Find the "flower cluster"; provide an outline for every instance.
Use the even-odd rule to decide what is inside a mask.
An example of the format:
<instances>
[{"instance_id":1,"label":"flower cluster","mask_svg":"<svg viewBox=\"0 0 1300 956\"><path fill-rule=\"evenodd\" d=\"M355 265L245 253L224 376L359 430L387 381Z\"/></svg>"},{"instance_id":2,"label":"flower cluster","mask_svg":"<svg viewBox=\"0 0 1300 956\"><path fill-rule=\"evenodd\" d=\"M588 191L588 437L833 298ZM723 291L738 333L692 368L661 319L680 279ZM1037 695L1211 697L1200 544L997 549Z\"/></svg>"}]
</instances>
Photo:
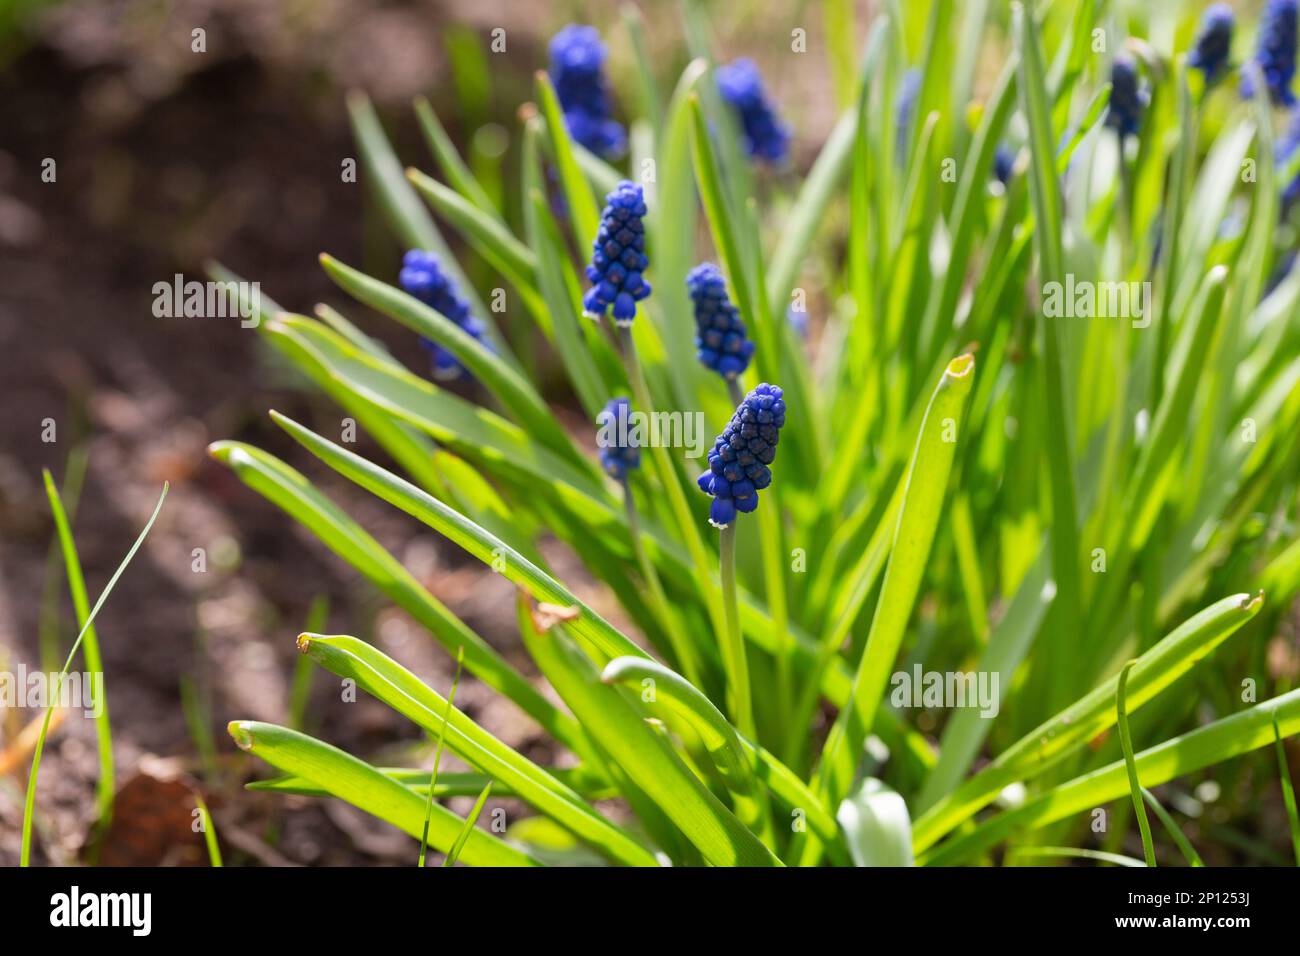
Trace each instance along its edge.
<instances>
[{"instance_id":1,"label":"flower cluster","mask_svg":"<svg viewBox=\"0 0 1300 956\"><path fill-rule=\"evenodd\" d=\"M1266 88L1274 103L1287 106L1295 105L1296 99L1290 88L1295 73L1297 36L1297 0L1270 0L1261 18L1254 60L1263 76ZM1248 98L1254 95L1254 79L1249 71L1243 71L1241 94Z\"/></svg>"},{"instance_id":2,"label":"flower cluster","mask_svg":"<svg viewBox=\"0 0 1300 956\"><path fill-rule=\"evenodd\" d=\"M723 100L736 110L741 123L746 150L751 158L778 164L786 158L790 137L788 129L776 114L764 90L761 75L755 63L747 58L741 58L716 69L716 81Z\"/></svg>"},{"instance_id":3,"label":"flower cluster","mask_svg":"<svg viewBox=\"0 0 1300 956\"><path fill-rule=\"evenodd\" d=\"M710 510L710 524L725 529L735 518L736 514L753 512L758 507L758 492L771 484L772 476L769 466L774 461L780 430L785 421L786 406L781 388L765 383L757 386L743 399L729 423L716 440L714 447L708 454L709 468L698 479L699 488L714 498Z\"/></svg>"},{"instance_id":4,"label":"flower cluster","mask_svg":"<svg viewBox=\"0 0 1300 956\"><path fill-rule=\"evenodd\" d=\"M598 415L596 420L600 428L598 439L600 463L608 475L619 481L625 480L629 471L638 468L640 464L639 446L630 421L631 407L627 397L617 397L610 400Z\"/></svg>"},{"instance_id":5,"label":"flower cluster","mask_svg":"<svg viewBox=\"0 0 1300 956\"><path fill-rule=\"evenodd\" d=\"M483 323L471 314L469 305L460 295L453 281L443 272L439 258L433 252L413 248L405 254L398 281L402 289L439 313L490 349L492 345ZM441 345L423 337L421 343L433 353L433 377L444 380L456 379L464 373L463 367L455 356Z\"/></svg>"},{"instance_id":6,"label":"flower cluster","mask_svg":"<svg viewBox=\"0 0 1300 956\"><path fill-rule=\"evenodd\" d=\"M1128 56L1117 56L1112 63L1111 74L1112 89L1104 124L1118 131L1121 142L1125 137L1138 134L1148 99L1146 92L1141 88L1136 63Z\"/></svg>"},{"instance_id":7,"label":"flower cluster","mask_svg":"<svg viewBox=\"0 0 1300 956\"><path fill-rule=\"evenodd\" d=\"M594 284L583 297L584 314L598 319L612 306L614 319L620 327L629 327L636 314L636 303L650 295L651 287L642 277L649 261L645 251L645 236L643 219L647 211L641 187L624 179L607 197L598 232L593 244L593 257L585 275Z\"/></svg>"},{"instance_id":8,"label":"flower cluster","mask_svg":"<svg viewBox=\"0 0 1300 956\"><path fill-rule=\"evenodd\" d=\"M626 136L623 127L610 117L610 108L603 70L607 52L596 29L591 26L570 24L554 36L549 45L550 66L549 73L565 117L566 127L574 140L596 154L609 158L620 156L626 149Z\"/></svg>"},{"instance_id":9,"label":"flower cluster","mask_svg":"<svg viewBox=\"0 0 1300 956\"><path fill-rule=\"evenodd\" d=\"M1199 32L1188 60L1188 65L1203 72L1207 85L1213 83L1227 70L1234 27L1234 13L1226 3L1216 3L1207 8L1201 19Z\"/></svg>"},{"instance_id":10,"label":"flower cluster","mask_svg":"<svg viewBox=\"0 0 1300 956\"><path fill-rule=\"evenodd\" d=\"M691 270L686 279L687 289L693 304L697 331L696 345L700 362L729 380L734 379L747 368L755 348L754 343L748 339L745 325L738 310L729 298L721 271L712 263L704 263Z\"/></svg>"}]
</instances>

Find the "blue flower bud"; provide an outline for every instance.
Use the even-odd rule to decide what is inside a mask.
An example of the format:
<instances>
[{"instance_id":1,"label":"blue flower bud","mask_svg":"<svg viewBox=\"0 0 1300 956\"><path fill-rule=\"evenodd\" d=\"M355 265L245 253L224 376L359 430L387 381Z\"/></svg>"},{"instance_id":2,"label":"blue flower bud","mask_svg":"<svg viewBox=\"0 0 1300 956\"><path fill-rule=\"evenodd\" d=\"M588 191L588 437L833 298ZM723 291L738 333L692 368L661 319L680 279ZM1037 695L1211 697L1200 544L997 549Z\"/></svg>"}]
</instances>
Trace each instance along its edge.
<instances>
[{"instance_id":1,"label":"blue flower bud","mask_svg":"<svg viewBox=\"0 0 1300 956\"><path fill-rule=\"evenodd\" d=\"M640 466L640 451L630 422L631 406L627 397L616 397L608 402L596 419L600 429L598 437L599 455L602 467L614 479L621 481L627 477L627 472Z\"/></svg>"},{"instance_id":2,"label":"blue flower bud","mask_svg":"<svg viewBox=\"0 0 1300 956\"><path fill-rule=\"evenodd\" d=\"M1274 104L1294 106L1296 99L1290 88L1295 72L1297 37L1297 0L1270 0L1261 18L1254 60L1263 76L1266 88ZM1255 81L1250 71L1242 71L1241 94L1250 99L1254 94Z\"/></svg>"},{"instance_id":3,"label":"blue flower bud","mask_svg":"<svg viewBox=\"0 0 1300 956\"><path fill-rule=\"evenodd\" d=\"M782 388L764 383L751 391L743 400L708 454L709 469L699 476L697 483L701 490L713 497L709 522L720 529L728 526L738 513L751 513L758 507L758 492L769 486L772 480L770 466L774 460L780 429L784 425L786 408Z\"/></svg>"},{"instance_id":4,"label":"blue flower bud","mask_svg":"<svg viewBox=\"0 0 1300 956\"><path fill-rule=\"evenodd\" d=\"M1008 184L1013 174L1016 152L1010 147L1004 143L999 143L995 151L993 166L993 174L1004 187Z\"/></svg>"},{"instance_id":5,"label":"blue flower bud","mask_svg":"<svg viewBox=\"0 0 1300 956\"><path fill-rule=\"evenodd\" d=\"M728 380L734 379L745 371L754 352L754 343L748 339L746 328L737 308L733 305L727 293L725 282L719 269L711 263L704 263L691 270L686 279L687 289L693 304L697 331L696 346L700 362Z\"/></svg>"},{"instance_id":6,"label":"blue flower bud","mask_svg":"<svg viewBox=\"0 0 1300 956\"><path fill-rule=\"evenodd\" d=\"M1200 22L1200 29L1188 59L1188 65L1203 72L1207 85L1214 82L1227 70L1234 27L1234 13L1226 3L1215 3L1206 9Z\"/></svg>"},{"instance_id":7,"label":"blue flower bud","mask_svg":"<svg viewBox=\"0 0 1300 956\"><path fill-rule=\"evenodd\" d=\"M593 318L602 317L611 306L616 325L629 328L636 313L636 303L650 295L651 287L642 275L650 262L645 253L645 235L643 219L647 211L641 187L624 179L607 197L598 232L593 244L592 260L586 271L586 276L593 284L583 298L584 313Z\"/></svg>"},{"instance_id":8,"label":"blue flower bud","mask_svg":"<svg viewBox=\"0 0 1300 956\"><path fill-rule=\"evenodd\" d=\"M403 290L435 310L490 349L494 349L482 322L472 315L468 303L463 299L451 278L444 273L438 255L424 250L412 249L405 254L399 277L399 284ZM432 352L433 377L443 380L458 379L464 372L464 368L452 353L439 344L423 337L420 343Z\"/></svg>"},{"instance_id":9,"label":"blue flower bud","mask_svg":"<svg viewBox=\"0 0 1300 956\"><path fill-rule=\"evenodd\" d=\"M549 73L563 112L567 129L574 140L594 153L606 157L617 157L625 151L626 135L622 126L610 117L610 107L603 70L607 52L596 29L591 26L570 24L555 35L549 43L550 66Z\"/></svg>"},{"instance_id":10,"label":"blue flower bud","mask_svg":"<svg viewBox=\"0 0 1300 956\"><path fill-rule=\"evenodd\" d=\"M777 164L787 157L790 136L788 129L776 114L766 95L758 67L749 58L741 58L717 69L716 80L722 99L735 109L741 123L747 154L754 159Z\"/></svg>"},{"instance_id":11,"label":"blue flower bud","mask_svg":"<svg viewBox=\"0 0 1300 956\"><path fill-rule=\"evenodd\" d=\"M1140 80L1135 62L1129 57L1121 55L1116 57L1112 63L1111 74L1112 89L1104 124L1117 131L1121 140L1130 135L1136 135L1141 126L1142 116L1148 102L1148 94L1140 87Z\"/></svg>"}]
</instances>

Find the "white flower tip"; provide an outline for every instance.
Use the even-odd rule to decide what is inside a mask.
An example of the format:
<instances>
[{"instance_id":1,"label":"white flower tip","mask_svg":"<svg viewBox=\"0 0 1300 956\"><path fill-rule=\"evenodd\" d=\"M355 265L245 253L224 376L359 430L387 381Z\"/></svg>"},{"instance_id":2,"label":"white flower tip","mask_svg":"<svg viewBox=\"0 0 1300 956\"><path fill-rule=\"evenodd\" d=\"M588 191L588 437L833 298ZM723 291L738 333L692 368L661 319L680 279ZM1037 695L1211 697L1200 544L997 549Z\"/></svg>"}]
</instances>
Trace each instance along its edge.
<instances>
[{"instance_id":1,"label":"white flower tip","mask_svg":"<svg viewBox=\"0 0 1300 956\"><path fill-rule=\"evenodd\" d=\"M634 320L629 318L630 319L615 319L616 326L623 329L631 328L633 324Z\"/></svg>"},{"instance_id":2,"label":"white flower tip","mask_svg":"<svg viewBox=\"0 0 1300 956\"><path fill-rule=\"evenodd\" d=\"M711 517L709 520L709 524L716 529L720 530L724 530L729 527L729 523L719 523L715 522Z\"/></svg>"}]
</instances>

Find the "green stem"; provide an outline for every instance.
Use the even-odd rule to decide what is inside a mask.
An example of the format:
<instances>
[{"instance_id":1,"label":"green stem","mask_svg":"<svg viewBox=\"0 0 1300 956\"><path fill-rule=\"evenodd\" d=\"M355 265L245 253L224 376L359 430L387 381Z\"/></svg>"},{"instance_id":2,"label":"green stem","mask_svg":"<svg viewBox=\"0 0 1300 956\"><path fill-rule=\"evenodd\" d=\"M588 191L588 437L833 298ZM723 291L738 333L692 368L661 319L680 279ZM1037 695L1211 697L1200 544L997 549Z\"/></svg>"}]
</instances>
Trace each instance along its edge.
<instances>
[{"instance_id":1,"label":"green stem","mask_svg":"<svg viewBox=\"0 0 1300 956\"><path fill-rule=\"evenodd\" d=\"M724 634L725 625L720 612L718 594L710 568L711 562L670 456L663 447L652 443L650 450L658 478L668 496L669 504L687 547L691 562L695 565L703 599L715 633ZM654 408L645 377L637 356L630 327L618 328L618 335L636 403L649 414Z\"/></svg>"},{"instance_id":2,"label":"green stem","mask_svg":"<svg viewBox=\"0 0 1300 956\"><path fill-rule=\"evenodd\" d=\"M703 689L699 662L689 641L683 639L657 571L650 560L642 542L638 515L630 484L625 476L621 482L623 490L627 520L633 548L638 565L651 597L651 608L667 638L679 666L688 680L698 688Z\"/></svg>"},{"instance_id":3,"label":"green stem","mask_svg":"<svg viewBox=\"0 0 1300 956\"><path fill-rule=\"evenodd\" d=\"M735 546L736 524L734 520L720 531L720 557L721 579L725 624L722 646L724 663L727 670L728 686L732 694L731 710L743 735L758 740L752 712L751 692L745 651L740 632L735 577Z\"/></svg>"},{"instance_id":4,"label":"green stem","mask_svg":"<svg viewBox=\"0 0 1300 956\"><path fill-rule=\"evenodd\" d=\"M456 670L444 709L426 803L418 862L418 868L425 868L428 834L439 767L444 747L448 719L456 693L463 665L464 650L463 645L458 649Z\"/></svg>"}]
</instances>

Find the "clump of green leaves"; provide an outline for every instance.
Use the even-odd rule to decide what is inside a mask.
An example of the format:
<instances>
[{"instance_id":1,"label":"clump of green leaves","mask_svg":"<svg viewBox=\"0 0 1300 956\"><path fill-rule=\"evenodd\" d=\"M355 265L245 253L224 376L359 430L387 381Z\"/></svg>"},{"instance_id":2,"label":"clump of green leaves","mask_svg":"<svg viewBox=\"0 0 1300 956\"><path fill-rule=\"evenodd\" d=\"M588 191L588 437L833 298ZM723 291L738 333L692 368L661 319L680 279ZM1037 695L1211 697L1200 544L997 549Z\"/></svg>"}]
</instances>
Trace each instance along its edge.
<instances>
[{"instance_id":1,"label":"clump of green leaves","mask_svg":"<svg viewBox=\"0 0 1300 956\"><path fill-rule=\"evenodd\" d=\"M462 776L374 766L295 730L241 720L230 727L238 744L286 774L259 788L342 798L473 866L599 860L613 864L978 863L999 852L1129 863L1121 824L1085 848L1093 808L1151 807L1171 835L1179 829L1149 791L1258 750L1259 786L1275 785L1269 746L1300 731L1300 694L1266 672L1262 648L1300 586L1294 534L1300 440L1300 274L1268 287L1284 251L1268 103L1238 101L1226 86L1206 92L1178 55L1138 43L1148 95L1139 132L1122 143L1105 125L1110 55L1093 51L1099 5L1014 6L1006 22L987 4L885 4L854 73L843 42L830 51L842 115L802 181L751 168L713 83L708 27L695 3L684 6L690 62L665 102L643 56L627 167L646 187L653 296L639 304L629 343L581 316L582 272L603 197L625 174L571 142L547 75L537 75L537 107L521 110L519 187L503 205L456 150L428 102L416 105L439 175L403 170L365 98L348 102L368 183L400 246L432 249L455 268L435 214L507 288L512 324L484 344L380 276L323 255L325 273L354 300L450 351L477 384L453 392L400 365L381 343L333 308L300 316L263 299L261 332L396 463L390 470L277 413L273 419L308 455L447 538L517 587L519 638L561 707L444 606L300 470L246 443L217 442L213 456L305 526L578 760L576 770L537 764L484 730L396 661L354 637L304 634L299 645L313 661L390 705L473 769ZM758 513L737 519L734 589L740 655L720 624L718 542L681 449L654 449L654 466L614 483L551 411L567 394L542 388L541 365L558 364L574 400L593 421L610 397L632 394L642 411L700 411L716 432L736 405L725 383L695 362L685 275L701 259L718 261L756 348L746 381L780 383L789 408L775 479ZM971 709L915 711L893 701L894 674L923 669L998 675L997 719ZM615 596L651 650L601 616L552 572L537 545L548 536L562 541ZM1150 281L1145 313L1046 318L1041 303L1054 289ZM464 824L438 800L487 792L524 800L539 815L499 835ZM1001 46L1003 65L980 102L970 103L985 38ZM907 68L918 70L909 123L898 124L894 106ZM1018 154L1005 185L989 186L999 145ZM817 314L811 348L786 318L791 308ZM617 794L637 823L615 823L593 804ZM463 274L456 279L481 319L493 318ZM1176 36L1185 47L1197 11L1186 9ZM644 50L639 22L629 20L633 50ZM1272 680L1274 697L1242 692ZM696 243L701 213L711 242Z\"/></svg>"}]
</instances>

